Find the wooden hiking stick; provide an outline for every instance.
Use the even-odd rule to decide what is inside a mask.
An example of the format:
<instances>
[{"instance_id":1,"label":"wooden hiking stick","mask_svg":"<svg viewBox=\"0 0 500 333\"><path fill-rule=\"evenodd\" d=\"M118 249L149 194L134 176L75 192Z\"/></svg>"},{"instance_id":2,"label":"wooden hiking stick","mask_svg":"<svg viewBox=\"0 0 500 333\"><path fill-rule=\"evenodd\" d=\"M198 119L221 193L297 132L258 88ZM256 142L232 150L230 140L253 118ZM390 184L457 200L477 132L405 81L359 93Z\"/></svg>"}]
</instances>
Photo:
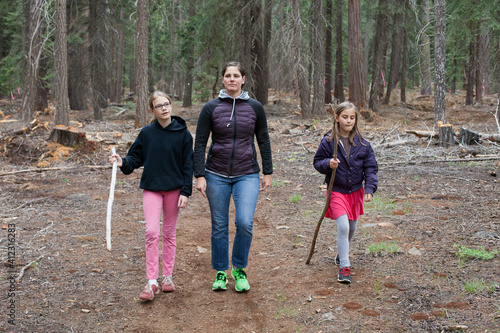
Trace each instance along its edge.
<instances>
[{"instance_id":1,"label":"wooden hiking stick","mask_svg":"<svg viewBox=\"0 0 500 333\"><path fill-rule=\"evenodd\" d=\"M106 238L107 250L111 252L111 224L112 206L114 199L114 192L116 183L117 163L116 159L113 163L112 170L112 177L109 196L107 209L106 232ZM113 146L111 150L113 155L116 154L115 148Z\"/></svg>"},{"instance_id":2,"label":"wooden hiking stick","mask_svg":"<svg viewBox=\"0 0 500 333\"><path fill-rule=\"evenodd\" d=\"M309 264L310 261L314 252L316 242L320 227L323 220L328 209L330 203L331 197L331 193L336 173L336 169L333 168L327 192L327 197L324 209L315 229L315 233L313 238L309 255L306 261L306 264ZM336 159L337 157L338 138L335 132L334 134L334 151L333 158ZM334 123L332 131L334 132L336 127ZM330 107L333 113L333 108L330 103Z\"/></svg>"}]
</instances>

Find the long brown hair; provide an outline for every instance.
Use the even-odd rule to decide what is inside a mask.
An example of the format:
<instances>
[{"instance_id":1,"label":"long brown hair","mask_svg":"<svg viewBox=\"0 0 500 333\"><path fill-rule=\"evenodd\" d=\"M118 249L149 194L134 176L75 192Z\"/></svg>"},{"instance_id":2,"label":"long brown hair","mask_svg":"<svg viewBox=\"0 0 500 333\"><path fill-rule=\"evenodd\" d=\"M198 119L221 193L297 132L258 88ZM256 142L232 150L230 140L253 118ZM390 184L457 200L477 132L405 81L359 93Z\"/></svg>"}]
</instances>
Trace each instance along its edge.
<instances>
[{"instance_id":1,"label":"long brown hair","mask_svg":"<svg viewBox=\"0 0 500 333\"><path fill-rule=\"evenodd\" d=\"M148 103L150 110L153 110L154 106L153 103L156 98L160 97L164 97L168 99L170 103L172 103L172 99L164 92L159 90L156 90L150 95Z\"/></svg>"},{"instance_id":2,"label":"long brown hair","mask_svg":"<svg viewBox=\"0 0 500 333\"><path fill-rule=\"evenodd\" d=\"M349 109L353 109L355 111L356 117L355 123L349 134L349 141L351 145L355 146L353 139L358 132L361 144L364 145L361 140L365 140L364 139L359 129L358 125L358 121L360 117L359 112L357 108L353 103L349 102L344 102L339 104L335 107L334 114L333 113L334 118L333 122L334 122L332 130L330 134L326 140L330 142L335 138L336 142L338 142L338 134L340 130L340 126L338 121L336 121L336 118L339 117L342 112Z\"/></svg>"}]
</instances>

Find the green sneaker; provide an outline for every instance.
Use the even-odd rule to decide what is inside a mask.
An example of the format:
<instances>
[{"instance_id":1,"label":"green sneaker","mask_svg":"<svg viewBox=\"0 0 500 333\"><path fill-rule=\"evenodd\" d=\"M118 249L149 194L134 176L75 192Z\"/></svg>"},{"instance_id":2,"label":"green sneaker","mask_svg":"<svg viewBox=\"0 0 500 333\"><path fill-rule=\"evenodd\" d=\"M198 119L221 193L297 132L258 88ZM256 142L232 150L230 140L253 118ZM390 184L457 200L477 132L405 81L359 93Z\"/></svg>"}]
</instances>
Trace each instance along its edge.
<instances>
[{"instance_id":1,"label":"green sneaker","mask_svg":"<svg viewBox=\"0 0 500 333\"><path fill-rule=\"evenodd\" d=\"M221 290L225 290L227 289L226 285L227 283L227 274L223 271L218 271L214 282L212 286L212 290L217 291Z\"/></svg>"},{"instance_id":2,"label":"green sneaker","mask_svg":"<svg viewBox=\"0 0 500 333\"><path fill-rule=\"evenodd\" d=\"M247 276L243 268L234 268L233 266L231 274L233 278L235 281L235 288L237 292L245 292L251 289L250 288L247 278Z\"/></svg>"}]
</instances>

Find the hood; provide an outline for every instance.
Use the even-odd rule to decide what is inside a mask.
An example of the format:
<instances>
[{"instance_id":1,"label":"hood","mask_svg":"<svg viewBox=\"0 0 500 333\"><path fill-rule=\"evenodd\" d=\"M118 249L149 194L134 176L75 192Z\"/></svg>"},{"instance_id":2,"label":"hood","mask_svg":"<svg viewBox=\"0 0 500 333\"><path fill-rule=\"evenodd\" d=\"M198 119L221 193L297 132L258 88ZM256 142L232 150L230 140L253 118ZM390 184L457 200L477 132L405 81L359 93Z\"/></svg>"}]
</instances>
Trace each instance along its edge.
<instances>
[{"instance_id":1,"label":"hood","mask_svg":"<svg viewBox=\"0 0 500 333\"><path fill-rule=\"evenodd\" d=\"M218 97L222 99L228 98L229 99L236 99L247 100L250 98L247 91L242 91L240 95L238 97L234 98L228 94L227 94L225 89L221 89Z\"/></svg>"},{"instance_id":2,"label":"hood","mask_svg":"<svg viewBox=\"0 0 500 333\"><path fill-rule=\"evenodd\" d=\"M187 126L185 120L178 116L171 116L171 122L167 127L163 128L156 119L155 124L161 128L168 131L181 131L187 129Z\"/></svg>"}]
</instances>

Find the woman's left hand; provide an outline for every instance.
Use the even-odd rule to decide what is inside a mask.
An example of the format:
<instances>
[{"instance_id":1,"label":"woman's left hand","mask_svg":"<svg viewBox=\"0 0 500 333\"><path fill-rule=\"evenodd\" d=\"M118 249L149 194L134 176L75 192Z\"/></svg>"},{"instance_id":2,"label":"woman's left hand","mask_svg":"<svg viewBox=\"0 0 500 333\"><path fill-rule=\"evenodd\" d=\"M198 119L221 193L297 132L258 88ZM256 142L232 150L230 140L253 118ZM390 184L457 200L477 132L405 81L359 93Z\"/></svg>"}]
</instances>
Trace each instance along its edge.
<instances>
[{"instance_id":1,"label":"woman's left hand","mask_svg":"<svg viewBox=\"0 0 500 333\"><path fill-rule=\"evenodd\" d=\"M180 195L179 199L178 200L178 207L181 208L185 208L187 206L189 199L189 198L183 195Z\"/></svg>"},{"instance_id":2,"label":"woman's left hand","mask_svg":"<svg viewBox=\"0 0 500 333\"><path fill-rule=\"evenodd\" d=\"M264 190L272 185L272 179L271 175L264 175L262 181L262 185L260 189L260 191L264 191Z\"/></svg>"},{"instance_id":3,"label":"woman's left hand","mask_svg":"<svg viewBox=\"0 0 500 333\"><path fill-rule=\"evenodd\" d=\"M370 202L372 199L373 195L368 193L367 192L364 196L364 201L366 202Z\"/></svg>"}]
</instances>

